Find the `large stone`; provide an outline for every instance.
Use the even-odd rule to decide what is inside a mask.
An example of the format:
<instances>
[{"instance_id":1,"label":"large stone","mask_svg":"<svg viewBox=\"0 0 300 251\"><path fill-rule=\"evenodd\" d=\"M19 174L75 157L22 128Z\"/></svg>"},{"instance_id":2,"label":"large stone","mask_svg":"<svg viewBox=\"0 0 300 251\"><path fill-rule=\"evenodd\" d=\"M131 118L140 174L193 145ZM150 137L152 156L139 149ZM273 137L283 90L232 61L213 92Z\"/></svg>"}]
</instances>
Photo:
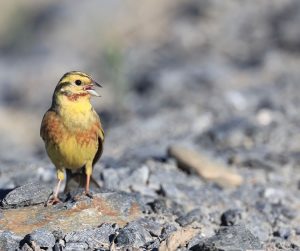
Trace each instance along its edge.
<instances>
[{"instance_id":1,"label":"large stone","mask_svg":"<svg viewBox=\"0 0 300 251\"><path fill-rule=\"evenodd\" d=\"M18 236L13 233L9 231L5 231L1 232L0 230L0 250L7 251L13 250L17 250L19 246L19 242L21 241L22 237Z\"/></svg>"},{"instance_id":2,"label":"large stone","mask_svg":"<svg viewBox=\"0 0 300 251\"><path fill-rule=\"evenodd\" d=\"M150 218L141 218L135 221L136 224L140 224L143 227L153 236L159 236L161 234L162 228L161 224L157 221Z\"/></svg>"},{"instance_id":3,"label":"large stone","mask_svg":"<svg viewBox=\"0 0 300 251\"><path fill-rule=\"evenodd\" d=\"M204 250L209 251L230 251L234 250L238 251L249 250L262 250L262 246L258 238L254 236L251 232L242 225L237 225L235 226L225 227L221 227L216 234L216 235L206 239L202 241L198 244L192 247L191 250L196 251Z\"/></svg>"},{"instance_id":4,"label":"large stone","mask_svg":"<svg viewBox=\"0 0 300 251\"><path fill-rule=\"evenodd\" d=\"M109 193L103 193L95 194L92 200L84 195L74 202L62 203L52 206L37 205L28 207L1 210L3 215L0 221L0 229L4 230L8 230L21 235L25 235L34 231L35 230L42 228L51 232L59 229L65 233L73 232L74 229L79 230L96 227L104 223L116 223L120 226L124 226L129 222L138 218L142 215L143 205L138 196L133 195L121 192L111 192Z\"/></svg>"},{"instance_id":5,"label":"large stone","mask_svg":"<svg viewBox=\"0 0 300 251\"><path fill-rule=\"evenodd\" d=\"M201 212L200 209L195 209L191 211L187 213L187 214L180 217L176 219L176 222L182 226L184 227L196 221L200 221L202 218L203 217Z\"/></svg>"},{"instance_id":6,"label":"large stone","mask_svg":"<svg viewBox=\"0 0 300 251\"><path fill-rule=\"evenodd\" d=\"M26 243L22 246L21 250L24 251L33 251L33 250L30 246L30 245ZM55 248L54 251L56 251Z\"/></svg>"},{"instance_id":7,"label":"large stone","mask_svg":"<svg viewBox=\"0 0 300 251\"><path fill-rule=\"evenodd\" d=\"M102 248L108 248L110 245L110 238L114 235L117 227L107 223L103 223L99 228L82 230L83 231L77 231L69 233L65 236L65 241L68 243L88 243L89 248L93 249Z\"/></svg>"},{"instance_id":8,"label":"large stone","mask_svg":"<svg viewBox=\"0 0 300 251\"><path fill-rule=\"evenodd\" d=\"M230 209L226 211L221 215L221 225L224 226L228 226L235 225L240 221L242 217L241 212L241 210L237 209Z\"/></svg>"},{"instance_id":9,"label":"large stone","mask_svg":"<svg viewBox=\"0 0 300 251\"><path fill-rule=\"evenodd\" d=\"M146 227L142 225L139 221L133 221L135 222L131 222L122 229L121 229L119 234L116 239L116 242L118 246L123 247L121 246L129 247L140 248L152 240L152 238L150 234L146 229Z\"/></svg>"},{"instance_id":10,"label":"large stone","mask_svg":"<svg viewBox=\"0 0 300 251\"><path fill-rule=\"evenodd\" d=\"M27 184L22 186L15 189L8 193L2 201L2 205L4 208L13 207L19 207L33 205L44 203L48 199L50 194L51 194L52 190L49 186L43 184L37 183L29 183Z\"/></svg>"},{"instance_id":11,"label":"large stone","mask_svg":"<svg viewBox=\"0 0 300 251\"><path fill-rule=\"evenodd\" d=\"M42 229L37 229L39 230L36 230L28 236L28 238L30 242L34 242L39 246L43 248L50 248L54 247L56 241L54 235L50 232L46 230Z\"/></svg>"},{"instance_id":12,"label":"large stone","mask_svg":"<svg viewBox=\"0 0 300 251\"><path fill-rule=\"evenodd\" d=\"M177 230L176 226L168 223L163 227L162 232L160 238L161 239L163 240L169 237L173 232L177 231Z\"/></svg>"}]
</instances>

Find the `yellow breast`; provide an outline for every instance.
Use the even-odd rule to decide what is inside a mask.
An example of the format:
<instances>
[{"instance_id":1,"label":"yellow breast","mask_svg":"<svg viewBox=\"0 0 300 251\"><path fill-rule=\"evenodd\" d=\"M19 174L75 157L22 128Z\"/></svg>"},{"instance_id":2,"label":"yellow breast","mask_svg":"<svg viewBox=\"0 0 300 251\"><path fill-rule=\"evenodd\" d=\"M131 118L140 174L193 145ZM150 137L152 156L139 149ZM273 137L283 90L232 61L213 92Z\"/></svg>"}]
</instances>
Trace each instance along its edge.
<instances>
[{"instance_id":1,"label":"yellow breast","mask_svg":"<svg viewBox=\"0 0 300 251\"><path fill-rule=\"evenodd\" d=\"M52 161L58 166L65 168L72 169L76 169L80 168L85 165L87 161L93 160L98 148L98 141L94 139L95 137L88 136L89 133L86 132L86 137L80 138L75 135L68 134L67 137L63 137L58 144L48 144L47 151Z\"/></svg>"},{"instance_id":2,"label":"yellow breast","mask_svg":"<svg viewBox=\"0 0 300 251\"><path fill-rule=\"evenodd\" d=\"M57 167L71 169L78 169L85 165L87 161L92 161L94 158L98 149L99 120L97 119L96 114L93 110L89 102L66 102L59 111L57 117L50 122L51 126L48 126L48 131L49 139L46 144L47 151L50 158Z\"/></svg>"}]
</instances>

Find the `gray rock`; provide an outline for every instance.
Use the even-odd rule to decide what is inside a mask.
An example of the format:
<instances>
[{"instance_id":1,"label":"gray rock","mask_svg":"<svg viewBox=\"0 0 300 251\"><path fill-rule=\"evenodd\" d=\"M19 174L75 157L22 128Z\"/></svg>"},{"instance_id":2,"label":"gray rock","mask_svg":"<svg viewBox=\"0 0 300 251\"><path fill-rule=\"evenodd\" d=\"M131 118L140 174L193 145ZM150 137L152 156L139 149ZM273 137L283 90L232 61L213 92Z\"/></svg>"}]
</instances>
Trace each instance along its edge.
<instances>
[{"instance_id":1,"label":"gray rock","mask_svg":"<svg viewBox=\"0 0 300 251\"><path fill-rule=\"evenodd\" d=\"M282 227L281 226L278 230L273 233L273 234L275 237L279 237L283 239L287 239L291 236L292 232L290 228Z\"/></svg>"},{"instance_id":2,"label":"gray rock","mask_svg":"<svg viewBox=\"0 0 300 251\"><path fill-rule=\"evenodd\" d=\"M139 206L142 210L146 208L146 204L141 200L141 196L137 194L133 193L119 192L109 192L107 193L101 193L101 197L105 198L106 201L121 214L126 216L130 214L130 210L132 209L132 205L135 204Z\"/></svg>"},{"instance_id":3,"label":"gray rock","mask_svg":"<svg viewBox=\"0 0 300 251\"><path fill-rule=\"evenodd\" d=\"M66 245L62 245L59 243L55 243L55 246L53 247L53 251L60 251L65 250L62 248Z\"/></svg>"},{"instance_id":4,"label":"gray rock","mask_svg":"<svg viewBox=\"0 0 300 251\"><path fill-rule=\"evenodd\" d=\"M144 189L146 188L146 183L148 179L149 175L149 171L148 167L144 165L144 166L136 168L130 168L126 167L122 168L112 168L104 169L101 174L103 179L104 184L104 188L105 187L112 190L120 190L128 192L133 191L137 191L141 192L143 191L148 192Z\"/></svg>"},{"instance_id":5,"label":"gray rock","mask_svg":"<svg viewBox=\"0 0 300 251\"><path fill-rule=\"evenodd\" d=\"M242 145L244 140L246 130L254 130L253 126L247 119L239 117L230 117L224 122L216 124L211 128L207 131L199 136L196 140L196 142L203 146L213 146L213 144L219 146L225 144L236 147Z\"/></svg>"},{"instance_id":6,"label":"gray rock","mask_svg":"<svg viewBox=\"0 0 300 251\"><path fill-rule=\"evenodd\" d=\"M42 229L38 229L29 235L29 241L33 241L39 246L42 248L50 248L54 247L55 243L55 239L54 235L50 232L46 230Z\"/></svg>"},{"instance_id":7,"label":"gray rock","mask_svg":"<svg viewBox=\"0 0 300 251\"><path fill-rule=\"evenodd\" d=\"M109 168L102 170L101 175L103 180L103 184L105 188L113 190L118 190L120 185L120 180L121 182L122 177L127 177L127 174L129 170L129 168Z\"/></svg>"},{"instance_id":8,"label":"gray rock","mask_svg":"<svg viewBox=\"0 0 300 251\"><path fill-rule=\"evenodd\" d=\"M192 176L190 176L185 173L181 171L177 168L176 162L168 162L167 164L163 164L159 162L153 162L155 161L147 163L152 167L152 168L149 179L149 187L155 190L159 190L160 189L162 185L169 186L173 185L174 186L178 184L182 184L199 185L199 181L198 179L196 183Z\"/></svg>"},{"instance_id":9,"label":"gray rock","mask_svg":"<svg viewBox=\"0 0 300 251\"><path fill-rule=\"evenodd\" d=\"M64 238L65 234L64 235L63 231L59 230L56 230L51 233L54 235L55 239L60 240Z\"/></svg>"},{"instance_id":10,"label":"gray rock","mask_svg":"<svg viewBox=\"0 0 300 251\"><path fill-rule=\"evenodd\" d=\"M277 220L284 221L287 219L290 219L294 217L295 217L295 212L281 203L269 203L265 200L258 200L255 205L256 209L263 214L264 214L267 219L267 221L271 223L272 224L276 224Z\"/></svg>"},{"instance_id":11,"label":"gray rock","mask_svg":"<svg viewBox=\"0 0 300 251\"><path fill-rule=\"evenodd\" d=\"M152 219L146 218L142 218L134 222L141 225L143 227L153 236L159 236L161 233L162 227L160 223Z\"/></svg>"},{"instance_id":12,"label":"gray rock","mask_svg":"<svg viewBox=\"0 0 300 251\"><path fill-rule=\"evenodd\" d=\"M248 208L243 215L244 215L242 222L246 225L248 230L255 236L257 236L260 240L264 242L268 240L272 235L274 230L272 230L272 226L266 219L266 217L255 210Z\"/></svg>"},{"instance_id":13,"label":"gray rock","mask_svg":"<svg viewBox=\"0 0 300 251\"><path fill-rule=\"evenodd\" d=\"M274 248L273 250L277 250L292 251L298 251L300 250L299 245L295 245L289 241L287 240L282 239L278 237L274 237L270 242L272 243Z\"/></svg>"},{"instance_id":14,"label":"gray rock","mask_svg":"<svg viewBox=\"0 0 300 251\"><path fill-rule=\"evenodd\" d=\"M33 249L26 243L22 246L21 250L24 251L33 251Z\"/></svg>"},{"instance_id":15,"label":"gray rock","mask_svg":"<svg viewBox=\"0 0 300 251\"><path fill-rule=\"evenodd\" d=\"M289 1L289 5L284 8L282 8L280 12L274 15L273 21L273 32L277 42L280 47L287 50L291 51L295 51L299 50L300 46L300 33L297 28L300 21L300 16L299 12L300 8L300 5L298 1Z\"/></svg>"},{"instance_id":16,"label":"gray rock","mask_svg":"<svg viewBox=\"0 0 300 251\"><path fill-rule=\"evenodd\" d=\"M94 229L88 229L81 231L77 231L69 233L65 236L65 241L68 243L88 243L88 247L92 249L99 248L110 245L110 238L113 234L114 236L116 226L112 226L111 224L105 223L98 228Z\"/></svg>"},{"instance_id":17,"label":"gray rock","mask_svg":"<svg viewBox=\"0 0 300 251\"><path fill-rule=\"evenodd\" d=\"M160 245L160 240L158 239L156 239L148 245L146 245L146 250L158 250Z\"/></svg>"},{"instance_id":18,"label":"gray rock","mask_svg":"<svg viewBox=\"0 0 300 251\"><path fill-rule=\"evenodd\" d=\"M21 237L16 235L11 232L7 231L3 231L5 232L0 232L0 250L7 251L13 250L17 250L19 247L19 243L22 239Z\"/></svg>"},{"instance_id":19,"label":"gray rock","mask_svg":"<svg viewBox=\"0 0 300 251\"><path fill-rule=\"evenodd\" d=\"M62 250L69 251L73 251L84 250L88 250L89 248L88 244L84 242L68 242L70 243L66 243L66 245L64 249Z\"/></svg>"},{"instance_id":20,"label":"gray rock","mask_svg":"<svg viewBox=\"0 0 300 251\"><path fill-rule=\"evenodd\" d=\"M241 210L237 209L230 209L226 211L221 215L221 226L230 226L235 225L240 221L242 217L241 212Z\"/></svg>"},{"instance_id":21,"label":"gray rock","mask_svg":"<svg viewBox=\"0 0 300 251\"><path fill-rule=\"evenodd\" d=\"M280 204L280 203L286 196L286 192L281 190L282 189L277 188L267 187L267 189L266 187L262 193L262 195L266 201L267 200L269 203L274 204Z\"/></svg>"},{"instance_id":22,"label":"gray rock","mask_svg":"<svg viewBox=\"0 0 300 251\"><path fill-rule=\"evenodd\" d=\"M192 247L193 247L197 245L199 243L204 240L204 239L203 235L199 234L200 235L197 235L189 241L188 245L187 247L189 251Z\"/></svg>"},{"instance_id":23,"label":"gray rock","mask_svg":"<svg viewBox=\"0 0 300 251\"><path fill-rule=\"evenodd\" d=\"M149 171L148 167L144 165L142 167L132 170L126 178L125 180L124 177L121 179L120 184L121 188L131 187L135 185L146 185L149 175Z\"/></svg>"},{"instance_id":24,"label":"gray rock","mask_svg":"<svg viewBox=\"0 0 300 251\"><path fill-rule=\"evenodd\" d=\"M148 203L148 204L153 212L159 214L161 214L169 212L168 207L167 209L166 201L162 199L156 199L153 201Z\"/></svg>"},{"instance_id":25,"label":"gray rock","mask_svg":"<svg viewBox=\"0 0 300 251\"><path fill-rule=\"evenodd\" d=\"M184 227L196 221L200 221L202 219L201 210L199 209L194 209L185 215L178 218L176 220L177 223Z\"/></svg>"},{"instance_id":26,"label":"gray rock","mask_svg":"<svg viewBox=\"0 0 300 251\"><path fill-rule=\"evenodd\" d=\"M284 216L288 219L291 220L295 218L296 218L297 214L297 211L292 209L285 206L284 205L281 211Z\"/></svg>"},{"instance_id":27,"label":"gray rock","mask_svg":"<svg viewBox=\"0 0 300 251\"><path fill-rule=\"evenodd\" d=\"M2 201L2 206L5 207L16 207L33 205L43 203L47 200L49 196L52 192L52 188L46 185L38 183L29 183L27 184L22 186L15 189L8 193Z\"/></svg>"},{"instance_id":28,"label":"gray rock","mask_svg":"<svg viewBox=\"0 0 300 251\"><path fill-rule=\"evenodd\" d=\"M124 228L120 230L119 234L116 239L117 246L122 247L130 247L139 248L143 246L148 242L152 241L153 240L150 234L145 228L144 226L137 221L133 221L135 222L131 222L124 227Z\"/></svg>"},{"instance_id":29,"label":"gray rock","mask_svg":"<svg viewBox=\"0 0 300 251\"><path fill-rule=\"evenodd\" d=\"M216 235L202 241L198 244L192 247L191 250L197 251L195 250L220 251L227 251L238 250L242 251L245 250L262 249L262 246L258 238L254 236L251 232L242 225L236 225L238 226L221 227L216 234Z\"/></svg>"},{"instance_id":30,"label":"gray rock","mask_svg":"<svg viewBox=\"0 0 300 251\"><path fill-rule=\"evenodd\" d=\"M175 225L167 223L163 228L162 231L162 235L161 233L160 239L163 240L170 236L171 234L172 233L176 231L178 229L175 226Z\"/></svg>"}]
</instances>

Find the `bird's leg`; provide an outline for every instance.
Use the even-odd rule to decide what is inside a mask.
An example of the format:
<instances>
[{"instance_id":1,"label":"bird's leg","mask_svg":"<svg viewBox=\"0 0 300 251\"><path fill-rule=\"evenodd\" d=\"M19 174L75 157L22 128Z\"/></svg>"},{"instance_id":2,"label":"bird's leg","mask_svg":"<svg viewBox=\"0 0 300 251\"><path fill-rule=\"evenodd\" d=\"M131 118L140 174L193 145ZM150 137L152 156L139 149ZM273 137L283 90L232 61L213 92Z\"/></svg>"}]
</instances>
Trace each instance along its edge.
<instances>
[{"instance_id":1,"label":"bird's leg","mask_svg":"<svg viewBox=\"0 0 300 251\"><path fill-rule=\"evenodd\" d=\"M58 199L58 195L60 188L60 186L62 181L63 180L59 179L54 193L54 200L59 201L57 202L61 201Z\"/></svg>"},{"instance_id":2,"label":"bird's leg","mask_svg":"<svg viewBox=\"0 0 300 251\"><path fill-rule=\"evenodd\" d=\"M53 196L51 196L47 202L47 205L53 205L58 203L61 202L59 198L58 197L59 192L61 183L64 178L64 173L61 169L57 169L57 174L58 182L56 188L55 188Z\"/></svg>"},{"instance_id":3,"label":"bird's leg","mask_svg":"<svg viewBox=\"0 0 300 251\"><path fill-rule=\"evenodd\" d=\"M58 197L58 195L61 183L61 181L63 180L59 179L56 187L53 194L48 200L46 204L49 205L54 205L60 202L61 202Z\"/></svg>"},{"instance_id":4,"label":"bird's leg","mask_svg":"<svg viewBox=\"0 0 300 251\"><path fill-rule=\"evenodd\" d=\"M85 192L86 196L90 197L91 198L93 197L91 193L90 192L90 180L92 172L92 162L88 162L85 167L86 177L86 181Z\"/></svg>"},{"instance_id":5,"label":"bird's leg","mask_svg":"<svg viewBox=\"0 0 300 251\"><path fill-rule=\"evenodd\" d=\"M92 198L93 197L92 194L91 194L89 189L90 185L90 175L87 175L86 182L85 193L88 197Z\"/></svg>"}]
</instances>

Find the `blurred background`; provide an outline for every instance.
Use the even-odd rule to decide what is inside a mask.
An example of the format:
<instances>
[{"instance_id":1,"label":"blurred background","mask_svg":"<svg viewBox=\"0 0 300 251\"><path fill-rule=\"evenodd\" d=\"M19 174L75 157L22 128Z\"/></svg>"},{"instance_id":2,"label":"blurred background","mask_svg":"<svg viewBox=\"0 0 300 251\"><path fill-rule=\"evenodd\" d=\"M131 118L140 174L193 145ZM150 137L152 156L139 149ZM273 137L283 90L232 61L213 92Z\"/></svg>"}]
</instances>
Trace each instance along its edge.
<instances>
[{"instance_id":1,"label":"blurred background","mask_svg":"<svg viewBox=\"0 0 300 251\"><path fill-rule=\"evenodd\" d=\"M90 74L105 87L100 90L102 97L92 102L101 116L107 136L104 154L104 163L125 155L144 157L150 155L161 156L165 151L165 147L172 142L195 142L207 148L207 137L203 133L220 121L237 115L248 118L259 126L267 126L276 120L285 121L284 113L298 119L300 60L300 2L296 0L251 0L247 1L197 0L181 1L163 0L140 1L136 0L45 1L15 0L1 3L0 28L0 169L4 174L10 166L23 165L52 166L46 156L42 140L39 135L39 129L43 114L50 107L53 90L59 79L66 71L79 70ZM290 131L281 138L272 138L276 147L275 152L280 152L287 144L277 144L280 140L287 142ZM293 141L288 141L292 151L298 151L297 137L294 133ZM240 120L234 120L233 125L240 125ZM294 104L284 104L286 98ZM254 144L247 141L246 147ZM3 186L10 186L2 180Z\"/></svg>"}]
</instances>

